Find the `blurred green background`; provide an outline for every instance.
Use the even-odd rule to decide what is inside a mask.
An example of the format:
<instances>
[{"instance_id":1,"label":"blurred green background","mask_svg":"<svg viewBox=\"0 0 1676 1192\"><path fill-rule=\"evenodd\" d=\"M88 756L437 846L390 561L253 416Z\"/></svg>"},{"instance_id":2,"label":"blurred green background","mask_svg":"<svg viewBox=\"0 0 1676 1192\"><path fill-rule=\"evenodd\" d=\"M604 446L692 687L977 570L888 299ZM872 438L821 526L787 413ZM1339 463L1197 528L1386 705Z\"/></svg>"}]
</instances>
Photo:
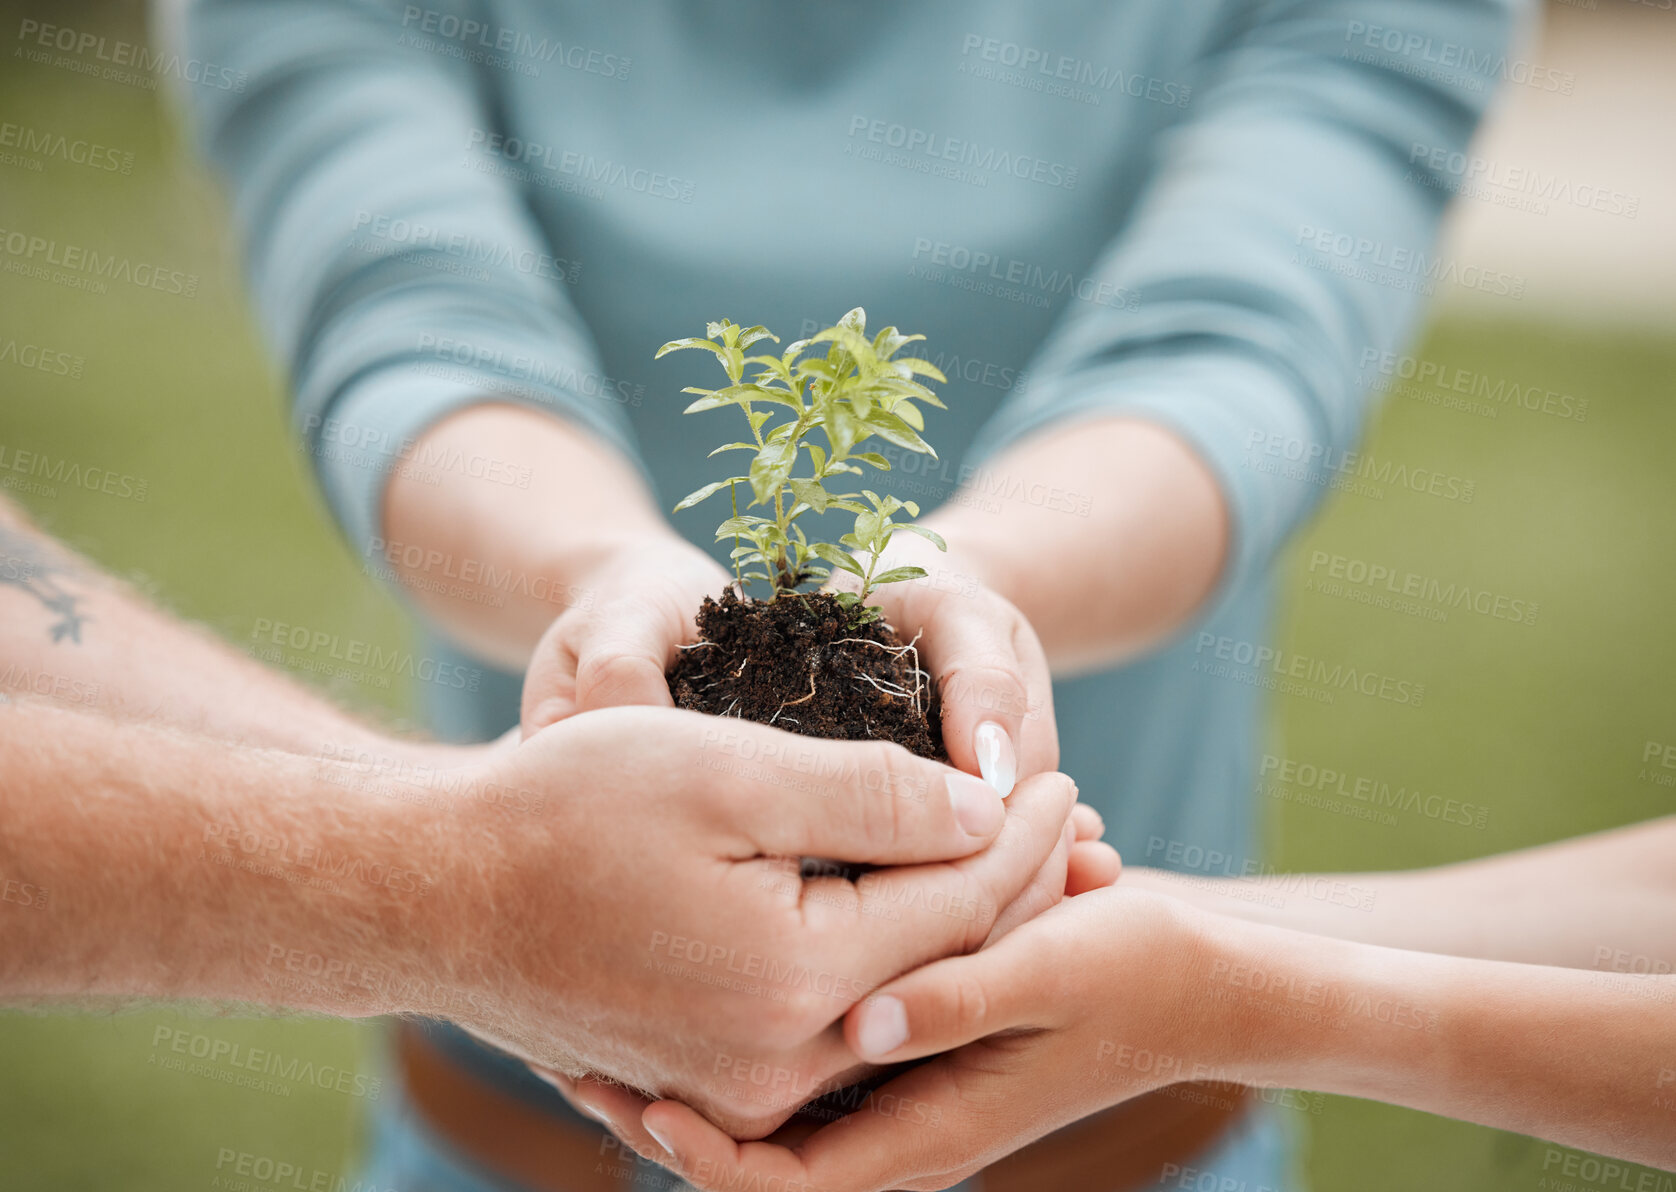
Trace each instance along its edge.
<instances>
[{"instance_id":1,"label":"blurred green background","mask_svg":"<svg viewBox=\"0 0 1676 1192\"><path fill-rule=\"evenodd\" d=\"M1588 400L1583 421L1497 404L1494 415L1448 408L1435 385L1407 385L1389 399L1367 450L1472 481L1471 502L1444 500L1399 488L1333 499L1287 561L1279 644L1289 650L1426 683L1418 709L1350 696L1330 705L1278 698L1268 754L1485 807L1481 825L1464 826L1408 809L1368 821L1344 798L1317 799L1295 785L1260 789L1275 864L1284 869L1384 869L1444 863L1676 811L1676 791L1643 773L1643 744L1676 741L1676 636L1669 627L1676 581L1675 336L1503 313L1438 317L1413 353L1419 360ZM0 120L74 132L133 156L131 173L110 173L48 157L39 166L0 161L0 224L178 267L202 278L197 299L88 293L0 272L0 341L43 346L80 362L64 377L0 359L0 465L19 448L144 480L143 502L52 484L31 488L1 465L0 482L45 526L183 615L206 622L242 647L258 616L304 624L393 646L410 627L335 536L284 426L278 382L252 328L217 191L196 166L162 95L7 58L0 84ZM228 1150L351 1178L363 1099L296 1084L283 1094L243 1091L164 1066L173 1029L378 1075L376 1025L151 1012L0 1013L0 1188L168 1192L224 1186ZM1541 1189L1547 1144L1401 1110L1329 1098L1307 1116L1309 1169L1321 1189ZM1327 587L1318 551L1536 604L1534 624L1447 608L1445 618L1372 606ZM409 712L407 691L338 683L338 699L398 722ZM143 37L136 8L99 8L97 20L116 36Z\"/></svg>"}]
</instances>

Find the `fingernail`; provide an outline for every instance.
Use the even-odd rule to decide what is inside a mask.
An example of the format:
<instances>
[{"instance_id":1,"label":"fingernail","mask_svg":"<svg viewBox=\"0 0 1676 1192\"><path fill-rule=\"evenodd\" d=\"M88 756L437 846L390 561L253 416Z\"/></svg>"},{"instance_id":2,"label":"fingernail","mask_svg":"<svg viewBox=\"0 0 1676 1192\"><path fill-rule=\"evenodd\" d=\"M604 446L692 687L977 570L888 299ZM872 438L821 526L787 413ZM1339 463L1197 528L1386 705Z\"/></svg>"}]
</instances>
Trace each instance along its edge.
<instances>
[{"instance_id":1,"label":"fingernail","mask_svg":"<svg viewBox=\"0 0 1676 1192\"><path fill-rule=\"evenodd\" d=\"M946 775L946 784L953 810L962 829L972 836L988 837L998 831L1005 818L1005 809L993 788L982 779L960 772L952 772Z\"/></svg>"},{"instance_id":2,"label":"fingernail","mask_svg":"<svg viewBox=\"0 0 1676 1192\"><path fill-rule=\"evenodd\" d=\"M974 735L974 748L982 777L1004 800L1013 792L1017 777L1017 760L1013 745L1004 728L995 721L984 721L977 726Z\"/></svg>"},{"instance_id":3,"label":"fingernail","mask_svg":"<svg viewBox=\"0 0 1676 1192\"><path fill-rule=\"evenodd\" d=\"M643 1121L642 1125L646 1131L667 1155L673 1156L675 1152L671 1143L653 1127Z\"/></svg>"},{"instance_id":4,"label":"fingernail","mask_svg":"<svg viewBox=\"0 0 1676 1192\"><path fill-rule=\"evenodd\" d=\"M896 1050L907 1041L909 1032L904 1004L897 998L886 995L871 999L864 1004L858 1034L858 1047L863 1058L880 1058Z\"/></svg>"}]
</instances>

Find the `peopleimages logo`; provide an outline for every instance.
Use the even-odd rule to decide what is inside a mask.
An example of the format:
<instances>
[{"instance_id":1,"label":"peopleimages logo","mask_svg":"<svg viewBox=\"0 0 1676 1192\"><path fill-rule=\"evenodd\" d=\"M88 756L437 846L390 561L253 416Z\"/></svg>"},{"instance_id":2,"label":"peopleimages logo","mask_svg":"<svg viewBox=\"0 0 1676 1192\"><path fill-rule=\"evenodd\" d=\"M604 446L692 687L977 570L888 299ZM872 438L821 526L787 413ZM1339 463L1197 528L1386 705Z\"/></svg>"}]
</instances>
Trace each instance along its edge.
<instances>
[{"instance_id":1,"label":"peopleimages logo","mask_svg":"<svg viewBox=\"0 0 1676 1192\"><path fill-rule=\"evenodd\" d=\"M570 69L611 79L625 79L629 73L632 60L626 56L602 51L544 36L538 39L529 33L415 5L406 5L401 22L404 30L440 37L463 48L472 48L545 63L556 62ZM418 48L433 48L419 43Z\"/></svg>"},{"instance_id":2,"label":"peopleimages logo","mask_svg":"<svg viewBox=\"0 0 1676 1192\"><path fill-rule=\"evenodd\" d=\"M1390 675L1311 657L1241 639L1201 632L1196 636L1194 653L1198 655L1190 669L1214 677L1245 679L1251 676L1271 675L1275 678L1312 686L1326 692L1351 692L1397 704L1418 707L1423 703L1425 685Z\"/></svg>"},{"instance_id":3,"label":"peopleimages logo","mask_svg":"<svg viewBox=\"0 0 1676 1192\"><path fill-rule=\"evenodd\" d=\"M47 280L71 279L80 287L104 293L103 282L116 281L172 295L195 298L199 283L199 276L143 261L136 262L128 258L9 229L0 229L0 249L8 259L5 263L6 271ZM63 270L62 274L52 275L49 270Z\"/></svg>"},{"instance_id":4,"label":"peopleimages logo","mask_svg":"<svg viewBox=\"0 0 1676 1192\"><path fill-rule=\"evenodd\" d=\"M25 18L21 21L16 39L23 44L20 54L29 61L68 68L84 74L154 89L158 77L172 77L182 82L238 92L244 91L248 79L245 72L151 48L145 45ZM55 50L72 57L54 61L48 51Z\"/></svg>"},{"instance_id":5,"label":"peopleimages logo","mask_svg":"<svg viewBox=\"0 0 1676 1192\"><path fill-rule=\"evenodd\" d=\"M925 159L927 164L945 164L977 172L975 178L981 182L991 175L1007 175L1018 179L1066 189L1074 189L1080 173L1075 165L1056 162L959 137L951 137L933 130L909 126L859 114L851 117L848 132L849 141L903 151L906 155ZM891 164L907 164L883 158Z\"/></svg>"}]
</instances>

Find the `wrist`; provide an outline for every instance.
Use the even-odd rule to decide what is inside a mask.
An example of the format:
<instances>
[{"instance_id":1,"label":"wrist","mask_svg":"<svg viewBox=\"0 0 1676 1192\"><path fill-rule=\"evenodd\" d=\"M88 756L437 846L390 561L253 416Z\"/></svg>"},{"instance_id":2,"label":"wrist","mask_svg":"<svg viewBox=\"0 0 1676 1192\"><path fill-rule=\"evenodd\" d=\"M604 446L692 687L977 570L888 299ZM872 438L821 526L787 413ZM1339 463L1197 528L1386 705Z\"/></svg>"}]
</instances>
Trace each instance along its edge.
<instances>
[{"instance_id":1,"label":"wrist","mask_svg":"<svg viewBox=\"0 0 1676 1192\"><path fill-rule=\"evenodd\" d=\"M450 913L462 883L451 796L451 774L410 758L381 755L375 760L271 759L283 779L280 794L268 794L270 806L284 804L286 812L262 846L270 855L240 858L251 834L247 831L217 863L250 861L243 878L255 901L233 924L245 936L246 979L257 987L256 1000L355 1018L409 1013L446 1013L446 969L438 966L442 943L459 937Z\"/></svg>"}]
</instances>

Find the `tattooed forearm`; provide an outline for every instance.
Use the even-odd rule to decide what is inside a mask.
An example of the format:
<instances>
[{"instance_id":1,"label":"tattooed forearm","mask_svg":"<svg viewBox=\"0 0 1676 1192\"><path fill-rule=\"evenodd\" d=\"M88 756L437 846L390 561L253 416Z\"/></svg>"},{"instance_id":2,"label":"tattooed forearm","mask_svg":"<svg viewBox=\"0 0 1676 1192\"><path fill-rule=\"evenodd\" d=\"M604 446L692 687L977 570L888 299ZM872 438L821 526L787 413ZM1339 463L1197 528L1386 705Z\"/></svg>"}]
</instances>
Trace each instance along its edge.
<instances>
[{"instance_id":1,"label":"tattooed forearm","mask_svg":"<svg viewBox=\"0 0 1676 1192\"><path fill-rule=\"evenodd\" d=\"M78 575L72 561L52 550L42 542L8 526L0 525L0 585L19 588L31 596L57 618L48 629L53 643L67 640L80 645L82 625L91 619L80 609L84 598L66 589L60 581Z\"/></svg>"}]
</instances>

